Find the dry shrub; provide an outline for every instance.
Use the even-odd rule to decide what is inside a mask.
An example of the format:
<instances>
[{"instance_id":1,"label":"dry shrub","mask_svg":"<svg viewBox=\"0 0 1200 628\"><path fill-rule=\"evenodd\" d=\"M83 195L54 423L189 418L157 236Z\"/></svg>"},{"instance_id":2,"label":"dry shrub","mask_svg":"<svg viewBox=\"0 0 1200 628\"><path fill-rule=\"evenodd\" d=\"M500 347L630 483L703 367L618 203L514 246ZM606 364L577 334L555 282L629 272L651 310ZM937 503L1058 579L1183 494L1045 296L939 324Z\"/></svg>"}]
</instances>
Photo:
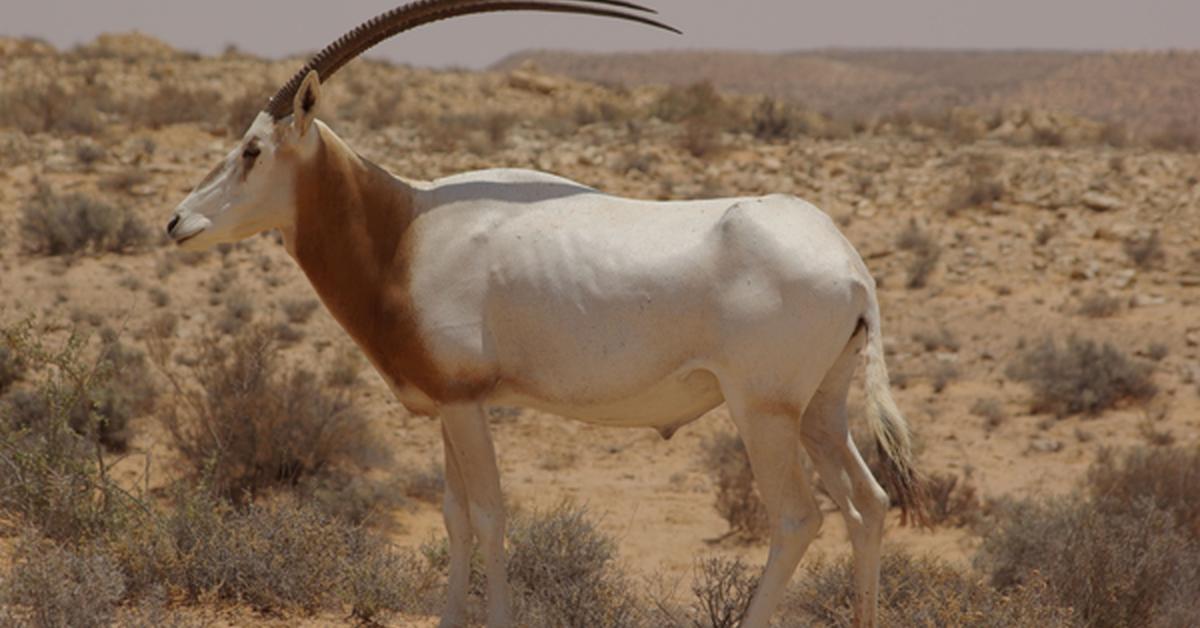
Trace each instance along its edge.
<instances>
[{"instance_id":1,"label":"dry shrub","mask_svg":"<svg viewBox=\"0 0 1200 628\"><path fill-rule=\"evenodd\" d=\"M371 479L360 474L342 473L333 474L327 473L303 479L298 486L287 490L307 504L325 514L339 519L351 525L360 526L367 525L386 528L390 521L386 513L403 505L406 486L403 480L380 481Z\"/></svg>"},{"instance_id":2,"label":"dry shrub","mask_svg":"<svg viewBox=\"0 0 1200 628\"><path fill-rule=\"evenodd\" d=\"M486 155L501 149L507 141L509 133L518 120L514 114L503 111L491 111L484 113L444 114L435 118L414 118L420 124L419 131L429 149L439 152L452 152L462 149L477 155Z\"/></svg>"},{"instance_id":3,"label":"dry shrub","mask_svg":"<svg viewBox=\"0 0 1200 628\"><path fill-rule=\"evenodd\" d=\"M100 187L111 191L122 192L128 194L132 193L135 188L146 183L150 180L150 175L143 170L136 168L126 168L105 176L99 181Z\"/></svg>"},{"instance_id":4,"label":"dry shrub","mask_svg":"<svg viewBox=\"0 0 1200 628\"><path fill-rule=\"evenodd\" d=\"M1122 302L1119 297L1111 296L1103 292L1096 292L1086 297L1081 301L1078 309L1078 313L1083 316L1090 318L1107 318L1115 315L1120 311Z\"/></svg>"},{"instance_id":5,"label":"dry shrub","mask_svg":"<svg viewBox=\"0 0 1200 628\"><path fill-rule=\"evenodd\" d=\"M975 487L967 476L959 476L947 473L933 473L928 476L926 486L928 494L929 514L930 522L934 525L940 526L961 527L973 525L980 520L982 503Z\"/></svg>"},{"instance_id":6,"label":"dry shrub","mask_svg":"<svg viewBox=\"0 0 1200 628\"><path fill-rule=\"evenodd\" d=\"M67 255L84 252L107 252L124 253L133 252L148 240L149 234L144 225L127 209L114 207L103 202L81 194L56 195L48 185L40 185L33 197L22 207L21 222L24 249L29 253L43 255Z\"/></svg>"},{"instance_id":7,"label":"dry shrub","mask_svg":"<svg viewBox=\"0 0 1200 628\"><path fill-rule=\"evenodd\" d=\"M751 115L750 123L754 136L761 140L787 142L799 136L812 134L812 126L806 113L793 103L781 102L767 96L757 104Z\"/></svg>"},{"instance_id":8,"label":"dry shrub","mask_svg":"<svg viewBox=\"0 0 1200 628\"><path fill-rule=\"evenodd\" d=\"M244 135L255 118L262 110L266 102L266 95L273 93L274 87L265 81L257 87L249 88L229 103L226 109L225 118L225 129L231 136L240 138Z\"/></svg>"},{"instance_id":9,"label":"dry shrub","mask_svg":"<svg viewBox=\"0 0 1200 628\"><path fill-rule=\"evenodd\" d=\"M0 344L0 395L3 395L12 385L21 380L24 375L26 367L24 358L6 344Z\"/></svg>"},{"instance_id":10,"label":"dry shrub","mask_svg":"<svg viewBox=\"0 0 1200 628\"><path fill-rule=\"evenodd\" d=\"M744 542L752 542L765 538L768 531L768 521L765 507L756 491L749 457L741 440L736 434L720 433L704 443L704 454L705 464L717 490L715 505L717 511L729 524L729 535L735 536Z\"/></svg>"},{"instance_id":11,"label":"dry shrub","mask_svg":"<svg viewBox=\"0 0 1200 628\"><path fill-rule=\"evenodd\" d=\"M443 466L435 462L431 462L425 469L413 469L405 473L404 488L404 493L407 497L432 504L440 504L445 488L445 480Z\"/></svg>"},{"instance_id":12,"label":"dry shrub","mask_svg":"<svg viewBox=\"0 0 1200 628\"><path fill-rule=\"evenodd\" d=\"M962 210L970 208L990 207L992 203L1003 199L1007 192L1005 185L999 176L1001 164L995 157L980 155L970 155L966 167L965 177L962 182L952 189L942 209L952 216Z\"/></svg>"},{"instance_id":13,"label":"dry shrub","mask_svg":"<svg viewBox=\"0 0 1200 628\"><path fill-rule=\"evenodd\" d=\"M913 334L913 340L920 344L924 350L930 352L942 350L953 352L957 352L960 347L958 340L950 330L943 325L935 331L926 330L917 332Z\"/></svg>"},{"instance_id":14,"label":"dry shrub","mask_svg":"<svg viewBox=\"0 0 1200 628\"><path fill-rule=\"evenodd\" d=\"M109 374L102 382L95 383L72 410L69 421L72 428L81 433L115 451L122 452L127 449L130 438L129 423L131 419L149 413L154 407L157 390L150 375L146 359L143 353L124 344L113 330L106 328L101 331L100 359L103 367Z\"/></svg>"},{"instance_id":15,"label":"dry shrub","mask_svg":"<svg viewBox=\"0 0 1200 628\"><path fill-rule=\"evenodd\" d=\"M1141 499L1121 504L1119 508L1100 506L1076 496L1048 502L1019 501L1001 507L995 528L986 535L976 562L996 587L1006 591L1041 579L1062 604L1071 606L1079 623L1097 627L1172 625L1193 625L1200 616L1200 606L1194 593L1200 589L1200 544L1181 533L1171 513L1155 508L1151 499ZM1181 624L1164 621L1167 617L1185 617L1192 621Z\"/></svg>"},{"instance_id":16,"label":"dry shrub","mask_svg":"<svg viewBox=\"0 0 1200 628\"><path fill-rule=\"evenodd\" d=\"M1071 335L1062 348L1049 336L1023 353L1007 368L1006 373L1010 378L1027 383L1033 389L1032 412L1051 412L1059 417L1078 413L1096 415L1125 401L1147 401L1157 393L1157 388L1151 380L1152 367L1134 361L1109 343L1100 344Z\"/></svg>"},{"instance_id":17,"label":"dry shrub","mask_svg":"<svg viewBox=\"0 0 1200 628\"><path fill-rule=\"evenodd\" d=\"M1134 447L1119 454L1110 449L1103 449L1088 473L1086 483L1088 494L1103 510L1126 509L1139 500L1149 500L1155 508L1171 513L1179 527L1194 540L1200 541L1200 448L1156 448Z\"/></svg>"},{"instance_id":18,"label":"dry shrub","mask_svg":"<svg viewBox=\"0 0 1200 628\"><path fill-rule=\"evenodd\" d=\"M1165 128L1149 137L1148 143L1154 148L1161 150L1188 152L1200 151L1200 132L1195 124L1181 119L1174 119Z\"/></svg>"},{"instance_id":19,"label":"dry shrub","mask_svg":"<svg viewBox=\"0 0 1200 628\"><path fill-rule=\"evenodd\" d=\"M1125 148L1130 142L1130 134L1128 128L1123 122L1117 121L1111 121L1104 124L1101 128L1097 137L1097 141L1102 144L1115 148Z\"/></svg>"},{"instance_id":20,"label":"dry shrub","mask_svg":"<svg viewBox=\"0 0 1200 628\"><path fill-rule=\"evenodd\" d=\"M1145 237L1131 237L1123 241L1123 250L1129 258L1138 268L1149 269L1162 265L1167 258L1163 249L1159 232L1155 230Z\"/></svg>"},{"instance_id":21,"label":"dry shrub","mask_svg":"<svg viewBox=\"0 0 1200 628\"><path fill-rule=\"evenodd\" d=\"M994 398L980 399L975 400L970 409L971 414L978 416L984 419L984 428L989 431L998 427L1006 420L1007 416L1001 401Z\"/></svg>"},{"instance_id":22,"label":"dry shrub","mask_svg":"<svg viewBox=\"0 0 1200 628\"><path fill-rule=\"evenodd\" d=\"M361 355L356 348L344 348L336 352L325 374L325 384L335 388L350 388L357 385L360 381L360 374L364 367Z\"/></svg>"},{"instance_id":23,"label":"dry shrub","mask_svg":"<svg viewBox=\"0 0 1200 628\"><path fill-rule=\"evenodd\" d=\"M508 575L518 599L518 607L523 617L518 622L523 625L578 627L638 625L640 610L635 596L629 594L633 585L615 561L616 549L612 539L600 532L589 518L586 508L565 502L549 510L515 517L509 526L508 537L509 554Z\"/></svg>"},{"instance_id":24,"label":"dry shrub","mask_svg":"<svg viewBox=\"0 0 1200 628\"><path fill-rule=\"evenodd\" d=\"M246 324L227 344L215 338L207 339L186 376L170 369L166 359L169 351L160 346L155 357L175 387L181 403L165 408L160 415L182 457L195 473L207 478L215 492L238 500L272 486L290 486L305 478L347 464L361 466L370 450L366 421L347 394L322 387L317 376L305 370L280 368L275 339L267 326Z\"/></svg>"},{"instance_id":25,"label":"dry shrub","mask_svg":"<svg viewBox=\"0 0 1200 628\"><path fill-rule=\"evenodd\" d=\"M651 115L667 122L683 122L690 119L703 118L720 118L728 108L722 97L711 82L699 82L684 87L674 86L670 87L656 100L651 109Z\"/></svg>"},{"instance_id":26,"label":"dry shrub","mask_svg":"<svg viewBox=\"0 0 1200 628\"><path fill-rule=\"evenodd\" d=\"M651 114L664 121L678 123L682 126L678 140L679 146L695 157L700 158L710 156L720 150L722 134L736 116L711 83L703 82L684 87L671 87L651 106Z\"/></svg>"},{"instance_id":27,"label":"dry shrub","mask_svg":"<svg viewBox=\"0 0 1200 628\"><path fill-rule=\"evenodd\" d=\"M901 250L910 251L913 255L907 270L906 286L910 289L920 289L927 285L929 276L935 268L941 254L941 248L934 237L925 231L915 220L911 220L905 230L898 236L896 244Z\"/></svg>"},{"instance_id":28,"label":"dry shrub","mask_svg":"<svg viewBox=\"0 0 1200 628\"><path fill-rule=\"evenodd\" d=\"M173 124L192 123L210 123L215 125L224 123L227 110L222 104L221 94L215 90L204 88L181 88L167 83L159 87L155 93L145 98L135 109L134 114L141 125L157 128Z\"/></svg>"},{"instance_id":29,"label":"dry shrub","mask_svg":"<svg viewBox=\"0 0 1200 628\"><path fill-rule=\"evenodd\" d=\"M934 368L931 381L933 392L938 393L942 393L949 384L960 376L959 370L953 363L947 362L941 362Z\"/></svg>"},{"instance_id":30,"label":"dry shrub","mask_svg":"<svg viewBox=\"0 0 1200 628\"><path fill-rule=\"evenodd\" d=\"M119 568L110 557L94 548L74 549L59 546L47 540L27 535L17 544L10 575L3 583L2 594L16 623L42 627L100 628L112 625L118 603L125 593L123 576Z\"/></svg>"},{"instance_id":31,"label":"dry shrub","mask_svg":"<svg viewBox=\"0 0 1200 628\"><path fill-rule=\"evenodd\" d=\"M722 129L719 122L712 118L693 118L685 121L678 141L680 147L696 158L702 158L714 155L722 148Z\"/></svg>"},{"instance_id":32,"label":"dry shrub","mask_svg":"<svg viewBox=\"0 0 1200 628\"><path fill-rule=\"evenodd\" d=\"M290 324L301 324L306 323L319 306L319 302L314 299L286 299L280 303L280 307Z\"/></svg>"},{"instance_id":33,"label":"dry shrub","mask_svg":"<svg viewBox=\"0 0 1200 628\"><path fill-rule=\"evenodd\" d=\"M748 610L758 583L758 577L739 559L708 558L697 562L691 589L695 599L692 610L692 625L698 628L734 628L740 624Z\"/></svg>"},{"instance_id":34,"label":"dry shrub","mask_svg":"<svg viewBox=\"0 0 1200 628\"><path fill-rule=\"evenodd\" d=\"M879 601L879 626L1008 628L1014 626L1070 626L1070 610L1057 605L1041 581L1032 580L1025 586L1002 593L973 575L959 570L934 558L913 556L899 552L885 554L882 561ZM854 627L852 604L854 593L851 560L843 559L833 564L817 563L798 578L799 584L790 594L783 606L783 614L789 618L782 626L815 626Z\"/></svg>"},{"instance_id":35,"label":"dry shrub","mask_svg":"<svg viewBox=\"0 0 1200 628\"><path fill-rule=\"evenodd\" d=\"M84 135L94 135L102 129L102 123L97 107L97 100L84 93L69 92L64 86L60 77L53 77L43 83L26 83L12 86L0 92L0 128L5 126L19 129L27 134L42 133L54 133Z\"/></svg>"},{"instance_id":36,"label":"dry shrub","mask_svg":"<svg viewBox=\"0 0 1200 628\"><path fill-rule=\"evenodd\" d=\"M192 497L190 502L179 504L168 522L173 549L180 561L172 578L193 599L216 593L219 597L246 603L262 609L299 609L310 612L335 606L343 593L342 586L355 563L376 552L387 553L387 548L368 541L361 532L302 504L283 499L252 505L245 509L233 509L219 502ZM394 584L396 592L404 590L404 578Z\"/></svg>"},{"instance_id":37,"label":"dry shrub","mask_svg":"<svg viewBox=\"0 0 1200 628\"><path fill-rule=\"evenodd\" d=\"M113 370L111 358L85 359L93 353L81 336L74 335L61 347L45 348L29 322L4 329L3 341L27 362L44 410L33 424L18 425L6 409L0 419L0 522L37 530L29 543L20 546L0 589L0 621L59 626L111 625L115 608L169 589L179 601L198 602L217 597L253 605L262 610L351 609L356 617L369 622L386 611L416 608L426 612L434 574L416 555L399 553L364 530L290 498L239 508L216 498L208 488L177 485L172 509L127 493L107 477L103 450L70 428L70 411Z\"/></svg>"},{"instance_id":38,"label":"dry shrub","mask_svg":"<svg viewBox=\"0 0 1200 628\"><path fill-rule=\"evenodd\" d=\"M33 332L33 324L28 322L3 328L3 343L28 366L29 387L9 391L0 402L0 468L0 511L6 524L18 521L38 529L43 535L56 540L97 538L120 526L125 505L123 492L105 478L104 453L97 443L82 436L71 425L73 414L100 387L107 385L112 366L101 357L93 357L85 336L73 333L61 346L48 347Z\"/></svg>"}]
</instances>

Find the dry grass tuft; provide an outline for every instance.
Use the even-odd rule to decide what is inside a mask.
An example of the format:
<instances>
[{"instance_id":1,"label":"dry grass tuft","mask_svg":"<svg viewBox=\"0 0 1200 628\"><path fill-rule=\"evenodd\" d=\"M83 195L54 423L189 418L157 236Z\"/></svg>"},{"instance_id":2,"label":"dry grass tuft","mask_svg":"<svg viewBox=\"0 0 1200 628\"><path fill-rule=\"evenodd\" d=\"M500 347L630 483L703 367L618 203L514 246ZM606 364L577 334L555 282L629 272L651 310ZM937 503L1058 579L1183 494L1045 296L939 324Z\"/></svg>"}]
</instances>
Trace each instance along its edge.
<instances>
[{"instance_id":1,"label":"dry grass tuft","mask_svg":"<svg viewBox=\"0 0 1200 628\"><path fill-rule=\"evenodd\" d=\"M1151 379L1151 367L1134 361L1108 343L1101 344L1071 335L1061 348L1050 336L1024 352L1007 368L1006 373L1010 378L1028 383L1033 389L1032 412L1051 412L1060 417L1078 413L1096 415L1123 402L1138 402L1151 399L1158 391Z\"/></svg>"},{"instance_id":2,"label":"dry grass tuft","mask_svg":"<svg viewBox=\"0 0 1200 628\"><path fill-rule=\"evenodd\" d=\"M747 453L741 440L736 434L720 433L704 443L705 466L708 470L717 490L715 505L717 512L729 523L729 533L744 542L752 542L764 539L768 531L768 522L765 507L755 488L753 474Z\"/></svg>"}]
</instances>

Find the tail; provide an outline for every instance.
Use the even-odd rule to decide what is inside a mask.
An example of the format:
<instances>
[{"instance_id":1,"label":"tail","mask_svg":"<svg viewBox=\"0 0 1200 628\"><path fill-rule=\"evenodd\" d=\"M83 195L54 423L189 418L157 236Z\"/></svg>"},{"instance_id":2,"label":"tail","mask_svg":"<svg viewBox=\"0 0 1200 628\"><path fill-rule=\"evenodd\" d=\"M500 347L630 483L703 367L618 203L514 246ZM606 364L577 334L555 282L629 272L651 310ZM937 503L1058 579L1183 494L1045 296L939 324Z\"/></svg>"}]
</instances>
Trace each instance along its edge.
<instances>
[{"instance_id":1,"label":"tail","mask_svg":"<svg viewBox=\"0 0 1200 628\"><path fill-rule=\"evenodd\" d=\"M901 523L928 527L927 494L924 478L913 466L912 440L908 425L891 395L887 368L885 362L879 308L875 293L871 291L868 309L859 324L867 327L866 364L865 372L866 390L866 416L869 427L876 440L881 464L878 478L889 496L902 512Z\"/></svg>"}]
</instances>

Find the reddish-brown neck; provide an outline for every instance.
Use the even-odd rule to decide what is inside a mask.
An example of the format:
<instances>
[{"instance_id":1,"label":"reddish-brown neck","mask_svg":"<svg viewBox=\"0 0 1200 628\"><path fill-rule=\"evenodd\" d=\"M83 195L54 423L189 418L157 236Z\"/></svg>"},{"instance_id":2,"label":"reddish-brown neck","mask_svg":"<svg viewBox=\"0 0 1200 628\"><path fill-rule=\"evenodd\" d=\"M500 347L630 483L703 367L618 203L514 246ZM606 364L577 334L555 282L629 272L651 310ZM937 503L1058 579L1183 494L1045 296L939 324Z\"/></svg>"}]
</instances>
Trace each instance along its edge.
<instances>
[{"instance_id":1,"label":"reddish-brown neck","mask_svg":"<svg viewBox=\"0 0 1200 628\"><path fill-rule=\"evenodd\" d=\"M295 223L290 238L291 252L326 306L377 367L399 387L414 386L436 401L444 395L446 386L432 364L418 330L410 294L409 257L414 238L413 188L379 168L351 153L319 126L322 136L314 155L297 166L295 189L296 207Z\"/></svg>"}]
</instances>

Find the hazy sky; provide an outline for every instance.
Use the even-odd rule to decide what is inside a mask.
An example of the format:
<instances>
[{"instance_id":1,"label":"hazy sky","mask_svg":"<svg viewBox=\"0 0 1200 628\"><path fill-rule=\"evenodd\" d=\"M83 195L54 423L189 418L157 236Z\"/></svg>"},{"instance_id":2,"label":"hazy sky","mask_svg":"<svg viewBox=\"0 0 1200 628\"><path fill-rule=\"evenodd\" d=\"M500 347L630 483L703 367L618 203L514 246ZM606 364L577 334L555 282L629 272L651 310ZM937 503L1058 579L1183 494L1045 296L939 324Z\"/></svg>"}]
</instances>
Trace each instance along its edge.
<instances>
[{"instance_id":1,"label":"hazy sky","mask_svg":"<svg viewBox=\"0 0 1200 628\"><path fill-rule=\"evenodd\" d=\"M473 16L424 27L379 46L374 53L396 61L420 65L481 67L519 49L544 48L615 51L672 48L714 48L780 51L833 46L854 47L1054 48L1059 49L1200 48L1200 0L643 0L661 11L662 19L685 30L681 37L635 25L579 16ZM0 35L34 35L63 47L93 39L98 33L137 30L157 36L182 49L213 53L230 44L256 54L272 56L316 50L358 23L400 3L394 0L336 0L328 2L281 0L0 0Z\"/></svg>"}]
</instances>

